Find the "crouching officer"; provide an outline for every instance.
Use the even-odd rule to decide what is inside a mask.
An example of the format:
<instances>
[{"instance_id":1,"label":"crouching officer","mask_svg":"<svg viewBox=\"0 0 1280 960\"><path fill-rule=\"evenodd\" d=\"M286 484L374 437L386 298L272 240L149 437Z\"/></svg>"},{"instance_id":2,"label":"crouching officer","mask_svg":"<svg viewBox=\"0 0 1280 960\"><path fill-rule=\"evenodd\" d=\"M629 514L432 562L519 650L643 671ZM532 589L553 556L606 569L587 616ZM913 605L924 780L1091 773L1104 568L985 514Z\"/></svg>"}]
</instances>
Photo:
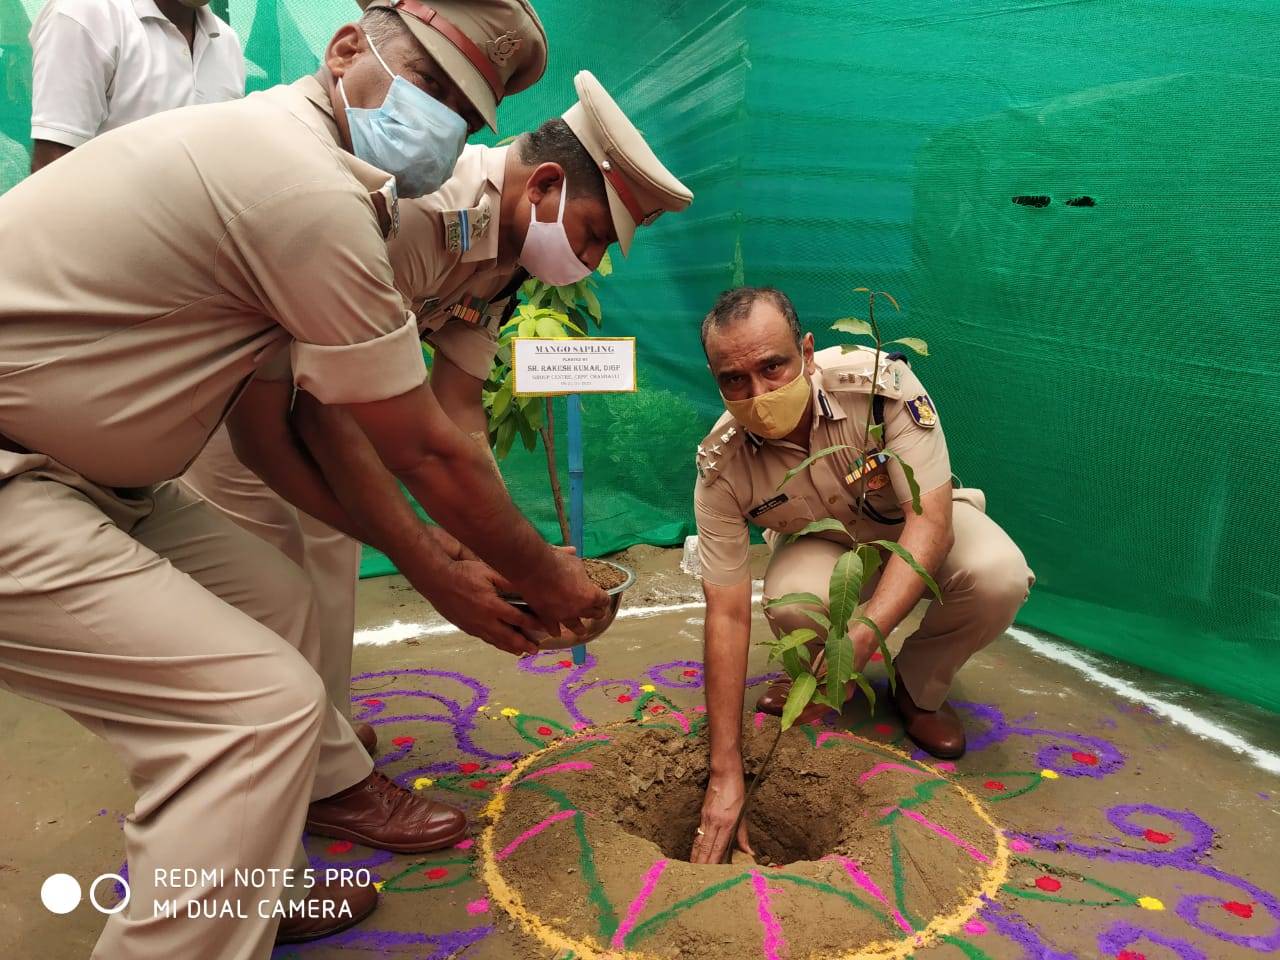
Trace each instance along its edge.
<instances>
[{"instance_id":1,"label":"crouching officer","mask_svg":"<svg viewBox=\"0 0 1280 960\"><path fill-rule=\"evenodd\" d=\"M899 680L893 701L910 739L936 757L957 758L965 751L964 726L945 698L961 665L1008 628L1035 579L1017 546L985 512L981 491L953 489L948 452L938 417L924 388L903 360L881 356L878 369L873 351L814 350L812 334L802 334L792 302L776 288L741 288L723 294L703 323L702 336L709 365L728 410L698 449L695 506L706 608L705 655L712 772L693 852L693 862L720 862L743 799L741 724L751 618L748 523L763 527L774 551L765 576L764 602L795 592L809 592L826 600L831 570L852 541L835 531L782 541L822 517L837 519L863 542L884 538L900 542L937 581L942 594L894 660ZM865 590L866 614L887 634L904 620L922 597L925 585L907 563L894 556ZM921 491L922 514L913 513L907 478L896 461L874 457L881 445L864 436L869 404L883 429L884 444L912 467ZM779 636L801 627L821 629L798 605L764 611L772 632ZM859 670L877 647L871 629L857 625L851 632ZM780 715L789 689L783 682L769 687L756 709ZM779 490L786 474L814 452L837 445L853 447L818 460ZM863 512L857 514L862 475L854 466L863 460L873 465ZM749 849L745 823L737 836L738 846ZM873 372L879 397L871 399Z\"/></svg>"}]
</instances>

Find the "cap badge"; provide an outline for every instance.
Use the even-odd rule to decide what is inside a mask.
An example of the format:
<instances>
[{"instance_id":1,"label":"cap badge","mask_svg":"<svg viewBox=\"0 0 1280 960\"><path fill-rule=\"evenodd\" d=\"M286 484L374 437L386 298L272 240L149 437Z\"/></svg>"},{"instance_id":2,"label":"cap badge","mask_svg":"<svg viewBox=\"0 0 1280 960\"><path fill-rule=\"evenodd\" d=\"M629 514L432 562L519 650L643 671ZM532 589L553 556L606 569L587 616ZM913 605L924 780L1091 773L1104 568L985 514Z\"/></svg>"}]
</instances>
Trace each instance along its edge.
<instances>
[{"instance_id":1,"label":"cap badge","mask_svg":"<svg viewBox=\"0 0 1280 960\"><path fill-rule=\"evenodd\" d=\"M509 59L519 51L523 45L523 39L514 31L510 31L486 43L489 60L500 66L505 65Z\"/></svg>"}]
</instances>

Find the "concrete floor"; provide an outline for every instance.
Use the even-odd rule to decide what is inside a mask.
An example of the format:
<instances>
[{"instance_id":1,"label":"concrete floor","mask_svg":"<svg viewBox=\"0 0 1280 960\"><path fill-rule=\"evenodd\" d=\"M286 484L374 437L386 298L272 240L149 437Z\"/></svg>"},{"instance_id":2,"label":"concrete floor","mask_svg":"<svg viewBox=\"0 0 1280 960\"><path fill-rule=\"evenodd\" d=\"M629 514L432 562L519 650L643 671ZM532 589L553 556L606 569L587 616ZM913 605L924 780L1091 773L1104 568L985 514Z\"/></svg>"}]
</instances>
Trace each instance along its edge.
<instances>
[{"instance_id":1,"label":"concrete floor","mask_svg":"<svg viewBox=\"0 0 1280 960\"><path fill-rule=\"evenodd\" d=\"M1010 839L1015 858L1006 888L952 942L916 952L927 958L1124 958L1203 960L1280 955L1280 777L1261 768L1280 750L1276 717L1178 686L1121 664L1097 661L1093 678L1052 658L1056 647L1029 647L1017 630L985 650L963 672L954 693L969 720L971 749L955 773L983 799ZM626 719L646 696L662 696L680 710L701 704L701 610L694 582L677 571L678 552L639 549L628 558L642 574L622 614L581 672L564 665L568 655L547 655L521 663L446 628L398 577L363 582L353 688L355 714L377 724L383 751L378 765L401 782L480 810L509 759L536 748L549 730ZM39 885L51 873L67 872L84 881L122 866L121 822L133 799L119 764L100 742L55 710L0 695L0 734L9 749L0 781L0 957L66 959L87 957L103 918L84 904L67 916L52 916L39 904ZM492 958L556 956L515 933L473 876L474 846L423 857L395 856L313 840L308 847L317 863L367 863L385 883L379 912L365 924L328 942L277 950L278 959L339 957ZM1252 759L1165 718L1171 711L1141 700L1152 694L1194 725L1204 718L1253 747ZM904 746L900 727L890 715L864 716L844 719L864 737ZM753 680L767 673L763 648L753 648ZM766 633L757 616L755 640Z\"/></svg>"}]
</instances>

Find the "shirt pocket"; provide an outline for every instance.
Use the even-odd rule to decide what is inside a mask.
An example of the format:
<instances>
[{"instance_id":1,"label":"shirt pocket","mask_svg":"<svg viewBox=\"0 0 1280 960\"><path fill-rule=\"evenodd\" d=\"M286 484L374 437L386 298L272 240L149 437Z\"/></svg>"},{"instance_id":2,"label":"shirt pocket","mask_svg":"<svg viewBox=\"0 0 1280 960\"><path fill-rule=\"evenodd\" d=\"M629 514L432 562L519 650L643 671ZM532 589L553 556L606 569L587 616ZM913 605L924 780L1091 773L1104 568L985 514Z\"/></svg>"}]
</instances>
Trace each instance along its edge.
<instances>
[{"instance_id":1,"label":"shirt pocket","mask_svg":"<svg viewBox=\"0 0 1280 960\"><path fill-rule=\"evenodd\" d=\"M805 498L792 498L781 504L766 511L753 519L754 523L764 528L786 534L797 533L816 518L814 511Z\"/></svg>"}]
</instances>

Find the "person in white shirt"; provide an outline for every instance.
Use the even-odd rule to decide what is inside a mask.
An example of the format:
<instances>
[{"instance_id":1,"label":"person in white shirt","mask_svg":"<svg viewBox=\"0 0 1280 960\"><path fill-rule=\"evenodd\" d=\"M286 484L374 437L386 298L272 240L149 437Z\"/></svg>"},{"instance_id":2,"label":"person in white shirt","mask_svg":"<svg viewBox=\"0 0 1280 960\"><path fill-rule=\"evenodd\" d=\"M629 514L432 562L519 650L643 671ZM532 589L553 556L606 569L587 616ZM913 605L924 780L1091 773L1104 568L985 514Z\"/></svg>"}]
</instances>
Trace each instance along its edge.
<instances>
[{"instance_id":1,"label":"person in white shirt","mask_svg":"<svg viewBox=\"0 0 1280 960\"><path fill-rule=\"evenodd\" d=\"M162 111L194 104L234 99L244 96L245 65L239 39L230 26L207 9L208 0L47 0L31 28L30 39L33 52L32 173L99 134Z\"/></svg>"}]
</instances>

